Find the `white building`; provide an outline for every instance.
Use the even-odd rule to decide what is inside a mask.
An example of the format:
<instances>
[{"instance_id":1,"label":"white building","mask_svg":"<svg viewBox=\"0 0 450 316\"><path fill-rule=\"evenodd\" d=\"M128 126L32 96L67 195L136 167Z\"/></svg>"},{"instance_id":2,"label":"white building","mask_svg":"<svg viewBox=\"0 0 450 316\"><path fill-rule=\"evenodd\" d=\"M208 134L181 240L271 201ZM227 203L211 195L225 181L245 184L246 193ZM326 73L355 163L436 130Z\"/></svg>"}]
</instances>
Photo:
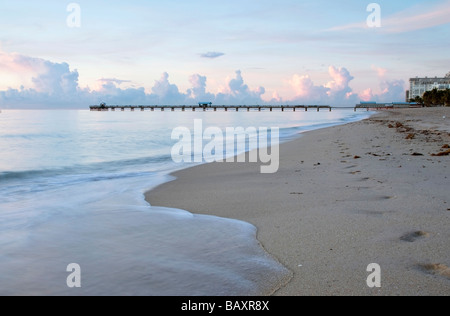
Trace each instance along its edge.
<instances>
[{"instance_id":1,"label":"white building","mask_svg":"<svg viewBox=\"0 0 450 316\"><path fill-rule=\"evenodd\" d=\"M431 78L426 77L424 78L420 78L418 77L410 79L410 89L407 93L407 100L416 98L418 96L423 98L424 93L428 91L432 91L434 89L443 90L450 89L450 72L443 78L437 78L439 77Z\"/></svg>"}]
</instances>

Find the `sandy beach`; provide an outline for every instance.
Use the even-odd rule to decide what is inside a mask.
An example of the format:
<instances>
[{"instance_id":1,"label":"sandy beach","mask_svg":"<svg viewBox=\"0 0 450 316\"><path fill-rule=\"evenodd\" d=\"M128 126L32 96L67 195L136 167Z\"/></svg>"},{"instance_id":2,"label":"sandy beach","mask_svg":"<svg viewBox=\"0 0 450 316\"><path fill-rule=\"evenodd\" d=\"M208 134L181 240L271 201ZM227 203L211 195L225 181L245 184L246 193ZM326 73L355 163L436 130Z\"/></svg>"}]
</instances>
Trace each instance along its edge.
<instances>
[{"instance_id":1,"label":"sandy beach","mask_svg":"<svg viewBox=\"0 0 450 316\"><path fill-rule=\"evenodd\" d=\"M206 214L246 221L258 228L258 239L264 248L292 272L292 280L275 291L275 295L450 295L450 201L449 188L450 166L450 108L396 110L379 113L364 121L305 133L297 140L281 145L280 170L275 174L259 174L259 164L241 163L214 163L183 170L173 175L178 179L165 184L146 194L146 198L152 205L179 208L198 214ZM367 287L366 280L370 273L365 270L372 262L381 266L382 287L373 289Z\"/></svg>"}]
</instances>

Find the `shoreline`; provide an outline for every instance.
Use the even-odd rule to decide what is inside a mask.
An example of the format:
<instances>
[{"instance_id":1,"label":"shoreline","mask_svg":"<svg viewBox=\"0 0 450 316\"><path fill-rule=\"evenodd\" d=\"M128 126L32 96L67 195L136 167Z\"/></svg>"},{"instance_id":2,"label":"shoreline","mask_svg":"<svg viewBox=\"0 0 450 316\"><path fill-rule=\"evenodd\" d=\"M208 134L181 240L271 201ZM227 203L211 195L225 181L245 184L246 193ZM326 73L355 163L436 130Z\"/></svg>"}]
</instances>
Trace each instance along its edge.
<instances>
[{"instance_id":1,"label":"shoreline","mask_svg":"<svg viewBox=\"0 0 450 316\"><path fill-rule=\"evenodd\" d=\"M397 110L377 114L366 120L304 133L300 138L280 145L280 169L276 175L259 175L259 164L217 163L196 166L173 173L177 180L162 185L145 194L146 199L151 205L184 209L195 214L202 214L242 220L257 227L257 238L265 251L294 273L292 280L276 291L276 295L450 295L450 249L448 242L450 235L448 231L450 202L446 188L449 157L434 157L430 155L445 151L440 147L450 143L450 135L443 116L450 114L450 108ZM383 278L380 290L367 288L367 266L372 263L381 264Z\"/></svg>"}]
</instances>

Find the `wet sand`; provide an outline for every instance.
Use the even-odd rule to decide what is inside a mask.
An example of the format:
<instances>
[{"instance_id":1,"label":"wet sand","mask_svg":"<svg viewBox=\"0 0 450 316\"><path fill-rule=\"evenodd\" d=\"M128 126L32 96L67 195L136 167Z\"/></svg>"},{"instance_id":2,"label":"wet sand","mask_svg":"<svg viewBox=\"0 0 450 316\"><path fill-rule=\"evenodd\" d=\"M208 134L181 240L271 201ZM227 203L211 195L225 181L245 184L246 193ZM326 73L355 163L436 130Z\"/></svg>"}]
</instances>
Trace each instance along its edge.
<instances>
[{"instance_id":1,"label":"wet sand","mask_svg":"<svg viewBox=\"0 0 450 316\"><path fill-rule=\"evenodd\" d=\"M289 283L280 287L274 295L450 295L450 197L449 193L450 175L450 156L446 154L450 147L450 108L396 110L379 113L368 120L306 133L299 139L282 145L280 149L280 170L275 174L259 174L259 164L241 163L213 163L184 170L174 174L177 180L165 184L146 194L146 198L152 205L178 208L199 214L207 214L246 221L258 227L258 239L266 250L292 272L293 276ZM381 288L370 289L366 282L370 273L366 271L371 262L381 265Z\"/></svg>"}]
</instances>

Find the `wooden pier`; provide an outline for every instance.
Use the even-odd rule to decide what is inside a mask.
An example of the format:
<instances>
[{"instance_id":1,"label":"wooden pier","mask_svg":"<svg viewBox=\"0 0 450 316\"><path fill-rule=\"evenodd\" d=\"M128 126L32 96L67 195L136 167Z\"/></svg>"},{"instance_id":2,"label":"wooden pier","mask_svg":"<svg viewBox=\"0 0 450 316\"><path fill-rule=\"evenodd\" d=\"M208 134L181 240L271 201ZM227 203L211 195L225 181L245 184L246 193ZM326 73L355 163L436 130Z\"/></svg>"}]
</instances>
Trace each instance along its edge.
<instances>
[{"instance_id":1,"label":"wooden pier","mask_svg":"<svg viewBox=\"0 0 450 316\"><path fill-rule=\"evenodd\" d=\"M333 110L354 110L355 112L358 110L377 111L382 110L389 110L408 107L415 107L415 104L383 104L369 103L367 104L359 104L354 107L334 107L327 105L220 105L155 105L109 105L103 104L90 106L90 111L133 111L163 111L194 111L212 111L216 112L219 110L227 112L230 111L248 111L246 112L255 111L271 111L269 112L278 111L294 111L318 111L325 110L330 112Z\"/></svg>"},{"instance_id":2,"label":"wooden pier","mask_svg":"<svg viewBox=\"0 0 450 316\"><path fill-rule=\"evenodd\" d=\"M223 106L214 105L210 106L190 105L177 105L175 106L165 105L101 105L90 106L90 111L147 111L177 111L175 110L184 111L212 111L217 112L218 110L222 110L226 112L231 111L239 112L240 111L258 111L260 112L264 110L272 112L275 110L284 112L286 110L296 112L297 110L306 111L312 110L319 112L322 110L326 110L331 112L333 108L331 106L319 105L284 105L280 106L266 105L232 105L228 106L222 105Z\"/></svg>"}]
</instances>

